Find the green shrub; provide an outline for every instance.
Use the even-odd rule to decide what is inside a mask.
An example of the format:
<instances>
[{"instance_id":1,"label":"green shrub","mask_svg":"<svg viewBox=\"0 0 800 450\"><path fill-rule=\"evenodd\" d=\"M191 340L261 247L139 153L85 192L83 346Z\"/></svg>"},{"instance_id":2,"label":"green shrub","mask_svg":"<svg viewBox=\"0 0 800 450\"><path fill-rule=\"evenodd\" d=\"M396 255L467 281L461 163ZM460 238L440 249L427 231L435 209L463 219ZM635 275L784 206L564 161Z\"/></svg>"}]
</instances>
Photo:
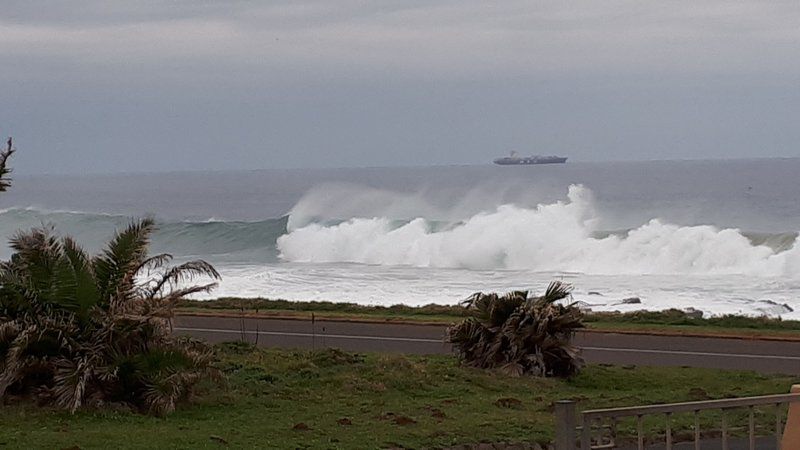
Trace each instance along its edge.
<instances>
[{"instance_id":1,"label":"green shrub","mask_svg":"<svg viewBox=\"0 0 800 450\"><path fill-rule=\"evenodd\" d=\"M472 315L460 323L448 328L447 339L454 347L466 364L482 368L497 368L514 375L530 374L541 376L567 377L577 373L582 365L578 350L570 344L576 330L583 327L583 314L576 306L555 303L571 295L571 286L560 282L552 282L543 297L528 298L528 291L514 291L504 295L476 293L464 302Z\"/></svg>"},{"instance_id":2,"label":"green shrub","mask_svg":"<svg viewBox=\"0 0 800 450\"><path fill-rule=\"evenodd\" d=\"M214 355L208 346L196 341L171 335L169 321L177 301L193 293L210 291L217 283L189 286L180 286L198 275L219 279L215 269L204 261L193 261L170 267L171 256L166 254L148 256L147 250L154 223L150 218L132 224L114 237L105 250L92 258L72 239L55 237L52 230L44 228L19 233L10 241L14 252L10 261L0 264L0 400L11 394L36 397L39 402L52 404L73 412L84 405L99 406L110 403L124 403L151 414L162 415L175 409L176 403L188 396L193 386L202 378L216 375L210 364Z\"/></svg>"}]
</instances>

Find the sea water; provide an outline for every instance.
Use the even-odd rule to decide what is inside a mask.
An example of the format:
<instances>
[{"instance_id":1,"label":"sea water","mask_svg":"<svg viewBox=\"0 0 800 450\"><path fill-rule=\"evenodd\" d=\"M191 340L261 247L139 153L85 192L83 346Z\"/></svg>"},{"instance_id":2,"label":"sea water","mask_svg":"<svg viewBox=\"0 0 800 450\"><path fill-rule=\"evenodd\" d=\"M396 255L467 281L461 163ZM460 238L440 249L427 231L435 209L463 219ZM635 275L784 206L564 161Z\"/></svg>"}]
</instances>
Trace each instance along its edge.
<instances>
[{"instance_id":1,"label":"sea water","mask_svg":"<svg viewBox=\"0 0 800 450\"><path fill-rule=\"evenodd\" d=\"M159 223L151 251L172 253L179 260L202 258L215 264L224 277L218 289L210 295L341 301L369 304L455 304L474 292L525 289L540 293L554 278L574 284L573 299L594 310L693 308L711 314L769 315L800 319L800 246L796 245L800 221L800 159L756 159L723 161L587 162L533 166L467 166L161 173L70 176L18 176L11 190L0 196L0 235L10 238L17 229L46 225L74 236L91 251L98 251L111 234L137 216L153 215ZM11 252L5 245L0 255L7 258ZM641 303L622 303L635 296Z\"/></svg>"}]
</instances>

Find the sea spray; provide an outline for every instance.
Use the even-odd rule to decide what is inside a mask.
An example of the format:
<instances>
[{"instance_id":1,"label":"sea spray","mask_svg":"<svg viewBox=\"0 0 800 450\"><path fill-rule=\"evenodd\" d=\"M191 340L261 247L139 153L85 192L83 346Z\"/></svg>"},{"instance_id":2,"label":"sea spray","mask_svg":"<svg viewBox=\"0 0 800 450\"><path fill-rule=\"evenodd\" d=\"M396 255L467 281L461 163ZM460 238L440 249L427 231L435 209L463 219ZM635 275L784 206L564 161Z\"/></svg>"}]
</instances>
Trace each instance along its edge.
<instances>
[{"instance_id":1,"label":"sea spray","mask_svg":"<svg viewBox=\"0 0 800 450\"><path fill-rule=\"evenodd\" d=\"M579 186L572 186L566 200L531 206L508 204L467 215L470 209L456 201L451 211L430 202L423 209L430 216L402 216L413 210L413 197L390 202L392 195L386 192L381 206L388 216L326 218L289 231L286 217L249 222L237 221L191 221L159 222L152 250L172 253L177 257L212 259L221 263L256 264L284 262L329 263L355 263L404 266L495 270L500 269L573 272L588 274L742 274L757 276L796 277L800 271L800 251L796 250L797 233L756 233L706 226L682 226L655 219L628 230L610 232L600 229L598 212L590 190ZM132 219L128 216L74 211L53 211L31 208L11 208L0 211L0 234L10 236L19 229L52 224L59 233L72 235L93 252L98 251L116 229L123 227ZM0 257L8 257L11 251L6 247ZM312 207L305 209L311 215L316 214Z\"/></svg>"},{"instance_id":2,"label":"sea spray","mask_svg":"<svg viewBox=\"0 0 800 450\"><path fill-rule=\"evenodd\" d=\"M478 183L466 190L441 187L434 189L417 186L412 190L403 192L349 183L325 183L311 188L291 209L287 226L289 232L313 223L328 224L338 223L351 218L378 217L394 220L405 221L417 217L425 218L429 222L456 222L493 208L500 204L511 203L525 207L533 207L550 197L528 186L523 186L511 180L496 184Z\"/></svg>"},{"instance_id":3,"label":"sea spray","mask_svg":"<svg viewBox=\"0 0 800 450\"><path fill-rule=\"evenodd\" d=\"M591 191L580 185L571 185L566 200L529 208L508 204L477 214L442 230L436 230L426 218L420 217L400 224L386 217L353 218L334 225L314 223L298 228L279 238L277 243L281 258L286 261L314 263L344 262L387 265L406 265L420 267L578 272L588 274L742 274L762 276L796 276L799 259L795 242L788 248L778 252L766 245L755 245L737 229L717 229L712 226L679 226L654 219L622 235L612 234L598 239L598 217L595 212Z\"/></svg>"}]
</instances>

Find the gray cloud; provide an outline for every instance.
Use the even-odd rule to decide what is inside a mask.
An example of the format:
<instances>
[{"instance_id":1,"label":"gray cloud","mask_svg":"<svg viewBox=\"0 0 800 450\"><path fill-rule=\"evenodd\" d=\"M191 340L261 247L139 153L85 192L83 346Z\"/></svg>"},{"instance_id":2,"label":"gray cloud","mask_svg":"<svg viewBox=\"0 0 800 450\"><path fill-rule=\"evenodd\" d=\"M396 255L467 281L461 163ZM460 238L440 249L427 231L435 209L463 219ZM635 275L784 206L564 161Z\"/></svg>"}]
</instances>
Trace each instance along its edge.
<instances>
[{"instance_id":1,"label":"gray cloud","mask_svg":"<svg viewBox=\"0 0 800 450\"><path fill-rule=\"evenodd\" d=\"M521 74L549 74L575 70L610 72L665 70L676 72L798 70L798 59L788 57L800 40L800 2L659 1L653 2L618 0L606 2L534 2L517 0L498 3L478 1L402 2L319 1L305 2L207 2L203 1L143 2L62 1L58 2L15 2L5 8L6 14L1 22L0 46L5 54L61 58L84 64L124 64L132 59L141 64L187 63L213 60L242 67L268 68L276 64L347 72L395 70L411 76L439 75L477 77L508 69Z\"/></svg>"},{"instance_id":2,"label":"gray cloud","mask_svg":"<svg viewBox=\"0 0 800 450\"><path fill-rule=\"evenodd\" d=\"M800 39L800 3L793 1L577 1L272 1L30 1L5 0L0 15L0 95L0 132L13 133L31 151L20 159L20 171L82 171L91 159L91 170L106 171L223 167L230 168L483 162L508 147L551 149L581 159L601 159L794 155L798 134L789 120L800 106L796 85L800 78L800 59L795 57Z\"/></svg>"}]
</instances>

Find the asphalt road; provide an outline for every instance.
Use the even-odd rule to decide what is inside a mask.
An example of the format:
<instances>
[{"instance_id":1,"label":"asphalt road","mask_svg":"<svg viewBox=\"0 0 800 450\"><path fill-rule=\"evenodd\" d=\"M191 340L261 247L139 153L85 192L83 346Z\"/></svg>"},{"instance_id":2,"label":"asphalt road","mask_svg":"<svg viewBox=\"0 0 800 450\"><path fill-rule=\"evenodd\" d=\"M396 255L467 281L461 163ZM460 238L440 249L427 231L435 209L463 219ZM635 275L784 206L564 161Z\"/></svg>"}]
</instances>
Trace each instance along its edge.
<instances>
[{"instance_id":1,"label":"asphalt road","mask_svg":"<svg viewBox=\"0 0 800 450\"><path fill-rule=\"evenodd\" d=\"M445 326L426 325L325 321L244 318L243 324L239 318L196 316L177 316L173 322L175 331L215 342L245 340L267 346L294 348L313 348L336 347L351 351L374 352L395 352L419 354L451 354L451 347L443 342ZM588 332L581 332L576 337L576 344L581 348L584 359L591 363L606 363L619 365L682 366L728 369L753 370L761 372L800 375L800 342L790 342L747 339L662 336Z\"/></svg>"}]
</instances>

